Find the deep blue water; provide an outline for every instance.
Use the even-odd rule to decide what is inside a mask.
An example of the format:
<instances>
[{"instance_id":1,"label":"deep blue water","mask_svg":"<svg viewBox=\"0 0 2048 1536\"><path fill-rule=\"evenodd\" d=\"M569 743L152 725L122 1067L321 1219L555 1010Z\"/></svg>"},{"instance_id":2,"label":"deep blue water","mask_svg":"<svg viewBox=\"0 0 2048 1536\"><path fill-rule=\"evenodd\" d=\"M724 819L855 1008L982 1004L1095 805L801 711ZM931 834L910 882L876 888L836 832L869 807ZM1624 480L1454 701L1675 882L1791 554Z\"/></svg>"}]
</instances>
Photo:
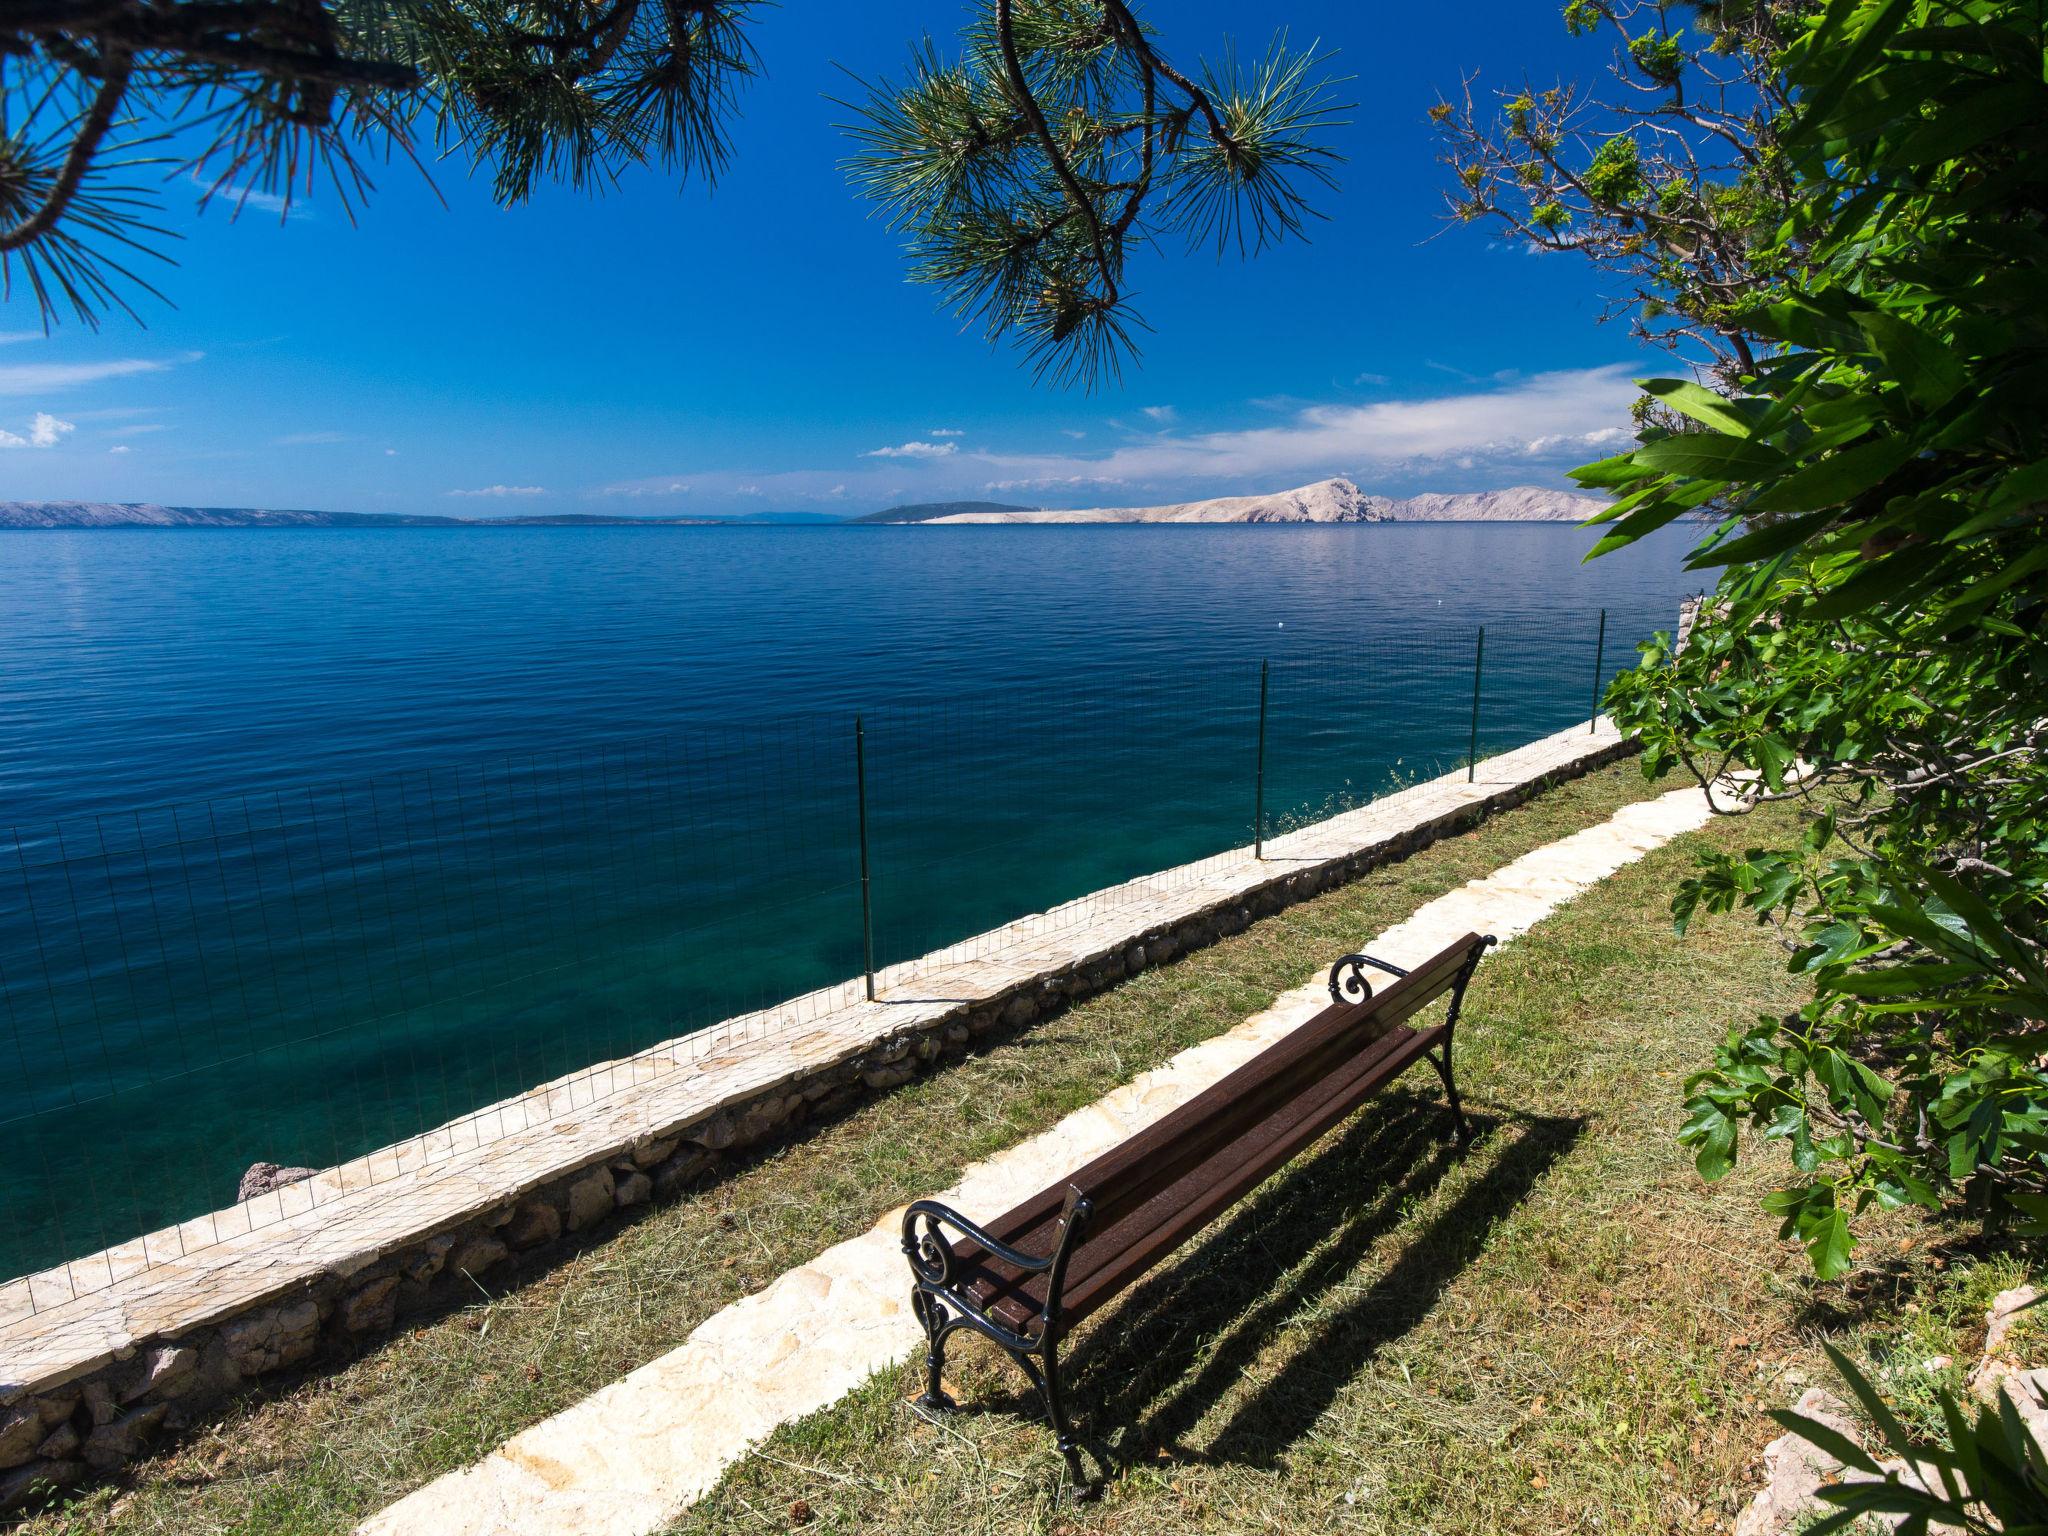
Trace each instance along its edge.
<instances>
[{"instance_id":1,"label":"deep blue water","mask_svg":"<svg viewBox=\"0 0 2048 1536\"><path fill-rule=\"evenodd\" d=\"M1248 842L1254 818L1261 660L1269 662L1264 811L1271 831L1455 765L1468 752L1476 627L1487 625L1478 732L1483 754L1586 719L1594 690L1596 614L1607 609L1607 674L1690 592L1679 534L1582 566L1586 533L1552 525L1371 525L1350 527L808 528L52 532L1 534L0 884L0 1273L55 1261L223 1203L250 1161L329 1164L575 1068L859 972L862 958L854 717L863 721L876 961L896 961L1118 880ZM87 1188L90 1215L45 1198Z\"/></svg>"}]
</instances>

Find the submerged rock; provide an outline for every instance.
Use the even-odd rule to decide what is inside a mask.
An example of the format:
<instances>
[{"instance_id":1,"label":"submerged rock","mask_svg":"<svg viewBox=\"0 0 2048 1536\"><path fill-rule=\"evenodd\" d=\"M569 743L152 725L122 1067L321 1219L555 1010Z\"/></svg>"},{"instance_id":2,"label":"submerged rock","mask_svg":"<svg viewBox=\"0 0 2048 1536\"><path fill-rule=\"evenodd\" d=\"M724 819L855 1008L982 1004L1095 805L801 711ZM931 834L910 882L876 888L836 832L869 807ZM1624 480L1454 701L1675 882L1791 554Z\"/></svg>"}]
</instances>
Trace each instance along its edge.
<instances>
[{"instance_id":1,"label":"submerged rock","mask_svg":"<svg viewBox=\"0 0 2048 1536\"><path fill-rule=\"evenodd\" d=\"M283 1166L270 1162L256 1162L241 1177L236 1197L237 1203L245 1202L283 1187L312 1177L317 1170L307 1167Z\"/></svg>"}]
</instances>

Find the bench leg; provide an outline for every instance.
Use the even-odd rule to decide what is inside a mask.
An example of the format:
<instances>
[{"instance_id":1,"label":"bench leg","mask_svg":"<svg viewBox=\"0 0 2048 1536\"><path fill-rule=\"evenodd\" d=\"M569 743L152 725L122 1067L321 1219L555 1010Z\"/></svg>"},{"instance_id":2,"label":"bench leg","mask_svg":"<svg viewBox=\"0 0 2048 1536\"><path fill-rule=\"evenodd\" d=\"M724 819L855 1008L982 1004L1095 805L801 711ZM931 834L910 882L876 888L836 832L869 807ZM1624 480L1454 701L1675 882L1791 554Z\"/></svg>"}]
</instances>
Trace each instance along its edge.
<instances>
[{"instance_id":1,"label":"bench leg","mask_svg":"<svg viewBox=\"0 0 2048 1536\"><path fill-rule=\"evenodd\" d=\"M1470 1141L1471 1129L1456 1088L1452 1066L1450 1043L1448 1037L1441 1052L1426 1053L1442 1082L1452 1120L1456 1142L1462 1147Z\"/></svg>"},{"instance_id":2,"label":"bench leg","mask_svg":"<svg viewBox=\"0 0 2048 1536\"><path fill-rule=\"evenodd\" d=\"M958 1406L943 1389L943 1374L945 1343L948 1331L942 1308L921 1290L914 1290L912 1296L912 1310L926 1333L928 1342L925 1360L926 1382L924 1393L917 1401L920 1406L934 1412L949 1412Z\"/></svg>"},{"instance_id":3,"label":"bench leg","mask_svg":"<svg viewBox=\"0 0 2048 1536\"><path fill-rule=\"evenodd\" d=\"M1100 1489L1087 1477L1080 1458L1080 1443L1069 1423L1064 1404L1057 1345L1049 1341L1042 1349L1043 1367L1039 1369L1027 1355L1014 1356L1036 1385L1043 1399L1059 1451L1066 1463L1074 1496L1077 1500L1091 1500L1099 1494Z\"/></svg>"},{"instance_id":4,"label":"bench leg","mask_svg":"<svg viewBox=\"0 0 2048 1536\"><path fill-rule=\"evenodd\" d=\"M1490 935L1483 938L1471 954L1457 978L1446 1017L1440 1052L1427 1053L1442 1082L1453 1123L1455 1138L1461 1149L1471 1140L1471 1130L1456 1089L1453 1067L1454 1037L1467 987L1481 955L1498 942Z\"/></svg>"}]
</instances>

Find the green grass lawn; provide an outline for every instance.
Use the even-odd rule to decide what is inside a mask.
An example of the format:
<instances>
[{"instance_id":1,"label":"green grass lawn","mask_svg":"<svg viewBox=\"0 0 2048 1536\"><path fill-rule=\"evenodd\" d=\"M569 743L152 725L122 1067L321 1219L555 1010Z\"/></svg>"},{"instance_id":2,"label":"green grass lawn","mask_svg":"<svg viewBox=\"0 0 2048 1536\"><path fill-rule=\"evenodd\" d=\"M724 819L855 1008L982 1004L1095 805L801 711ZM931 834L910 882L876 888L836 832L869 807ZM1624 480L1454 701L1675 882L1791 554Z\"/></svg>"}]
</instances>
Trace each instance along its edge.
<instances>
[{"instance_id":1,"label":"green grass lawn","mask_svg":"<svg viewBox=\"0 0 2048 1536\"><path fill-rule=\"evenodd\" d=\"M1082 1418L1112 1467L1109 1497L1079 1510L1056 1502L1059 1460L1007 1367L961 1343L951 1370L975 1411L932 1424L902 1402L911 1375L885 1374L851 1400L775 1436L678 1530L1292 1530L1703 1529L1727 1511L1789 1367L1821 1377L1816 1330L1854 1327L1882 1351L1966 1331L1980 1281L1951 1282L1925 1240L1849 1286L1814 1287L1756 1207L1758 1172L1704 1190L1673 1142L1679 1081L1733 1019L1792 1000L1780 951L1754 929L1710 921L1679 944L1663 915L1670 880L1690 859L1682 844L1629 869L1487 963L1459 1036L1460 1077L1487 1131L1462 1159L1445 1143L1429 1073L1367 1111L1082 1333L1075 1382ZM349 1366L267 1388L184 1441L28 1525L31 1532L334 1532L674 1346L713 1311L1179 1050L1230 1027L1423 902L1650 793L1628 763L1561 787L1477 829L1119 988L740 1164L707 1188L402 1334ZM1705 835L1737 843L1757 829L1737 824Z\"/></svg>"}]
</instances>

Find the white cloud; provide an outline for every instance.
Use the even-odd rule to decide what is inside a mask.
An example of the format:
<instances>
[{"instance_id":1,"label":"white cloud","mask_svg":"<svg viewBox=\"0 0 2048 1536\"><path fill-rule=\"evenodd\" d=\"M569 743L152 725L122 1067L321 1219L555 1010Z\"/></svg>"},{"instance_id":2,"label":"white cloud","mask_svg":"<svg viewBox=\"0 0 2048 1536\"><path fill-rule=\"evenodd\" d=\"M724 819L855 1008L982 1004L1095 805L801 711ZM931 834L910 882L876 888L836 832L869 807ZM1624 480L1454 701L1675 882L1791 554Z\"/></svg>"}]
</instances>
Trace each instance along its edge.
<instances>
[{"instance_id":1,"label":"white cloud","mask_svg":"<svg viewBox=\"0 0 2048 1536\"><path fill-rule=\"evenodd\" d=\"M1576 450L1626 441L1632 436L1627 430L1619 427L1609 427L1579 434L1558 433L1539 437L1528 442L1525 449L1528 454L1537 455L1561 449Z\"/></svg>"},{"instance_id":2,"label":"white cloud","mask_svg":"<svg viewBox=\"0 0 2048 1536\"><path fill-rule=\"evenodd\" d=\"M843 469L745 470L696 470L594 487L580 493L591 498L657 498L691 496L696 504L716 510L721 499L739 497L771 499L779 505L810 503L829 505L842 502L849 496L893 496L900 500L904 487L883 488L882 475L899 476L902 468L877 466L848 473Z\"/></svg>"},{"instance_id":3,"label":"white cloud","mask_svg":"<svg viewBox=\"0 0 2048 1536\"><path fill-rule=\"evenodd\" d=\"M984 490L998 490L1077 488L1083 486L1112 486L1127 483L1116 477L1077 474L1064 476L1044 476L990 481L985 483Z\"/></svg>"},{"instance_id":4,"label":"white cloud","mask_svg":"<svg viewBox=\"0 0 2048 1536\"><path fill-rule=\"evenodd\" d=\"M1062 429L1062 435L1075 440L1084 440L1089 435L1085 430L1075 429Z\"/></svg>"},{"instance_id":5,"label":"white cloud","mask_svg":"<svg viewBox=\"0 0 2048 1536\"><path fill-rule=\"evenodd\" d=\"M865 452L860 456L870 458L931 460L950 456L957 452L957 445L951 442L943 443L913 440L894 446L887 446Z\"/></svg>"},{"instance_id":6,"label":"white cloud","mask_svg":"<svg viewBox=\"0 0 2048 1536\"><path fill-rule=\"evenodd\" d=\"M959 437L964 435L963 429L941 428L928 429L928 437L943 438Z\"/></svg>"},{"instance_id":7,"label":"white cloud","mask_svg":"<svg viewBox=\"0 0 2048 1536\"><path fill-rule=\"evenodd\" d=\"M76 387L110 379L163 371L173 366L173 360L133 358L81 363L0 363L0 395L29 395ZM175 361L195 361L201 354L190 353Z\"/></svg>"},{"instance_id":8,"label":"white cloud","mask_svg":"<svg viewBox=\"0 0 2048 1536\"><path fill-rule=\"evenodd\" d=\"M127 445L121 444L112 446L108 450L109 454L121 455L128 454L133 450Z\"/></svg>"},{"instance_id":9,"label":"white cloud","mask_svg":"<svg viewBox=\"0 0 2048 1536\"><path fill-rule=\"evenodd\" d=\"M1354 385L1384 386L1391 381L1389 376L1374 372L1363 372L1356 375L1352 381Z\"/></svg>"},{"instance_id":10,"label":"white cloud","mask_svg":"<svg viewBox=\"0 0 2048 1536\"><path fill-rule=\"evenodd\" d=\"M1126 444L1102 456L980 454L978 460L1020 478L1075 475L1111 476L1124 481L1230 481L1277 487L1349 468L1408 466L1466 456L1498 460L1524 460L1536 453L1598 445L1621 436L1636 392L1628 365L1535 374L1508 386L1430 398L1305 407L1283 424L1184 436L1164 433Z\"/></svg>"},{"instance_id":11,"label":"white cloud","mask_svg":"<svg viewBox=\"0 0 2048 1536\"><path fill-rule=\"evenodd\" d=\"M545 494L545 488L536 486L517 486L501 484L494 484L490 486L474 489L452 489L445 494L454 497L494 498L539 496Z\"/></svg>"},{"instance_id":12,"label":"white cloud","mask_svg":"<svg viewBox=\"0 0 2048 1536\"><path fill-rule=\"evenodd\" d=\"M661 481L657 480L612 485L604 487L597 493L604 496L618 496L639 497L689 494L691 487L689 483L678 480Z\"/></svg>"},{"instance_id":13,"label":"white cloud","mask_svg":"<svg viewBox=\"0 0 2048 1536\"><path fill-rule=\"evenodd\" d=\"M60 419L47 412L38 412L33 416L27 436L0 429L0 448L27 448L46 449L56 447L63 436L76 430L74 423Z\"/></svg>"},{"instance_id":14,"label":"white cloud","mask_svg":"<svg viewBox=\"0 0 2048 1536\"><path fill-rule=\"evenodd\" d=\"M1141 407L1143 415L1156 424L1164 426L1173 424L1178 418L1177 409L1169 404Z\"/></svg>"},{"instance_id":15,"label":"white cloud","mask_svg":"<svg viewBox=\"0 0 2048 1536\"><path fill-rule=\"evenodd\" d=\"M383 450L384 456L397 456L398 451L394 448L388 447Z\"/></svg>"},{"instance_id":16,"label":"white cloud","mask_svg":"<svg viewBox=\"0 0 2048 1536\"><path fill-rule=\"evenodd\" d=\"M246 186L239 186L223 178L210 178L196 168L188 174L188 180L202 191L201 204L220 203L236 214L247 208L295 219L309 218L313 216L312 208L300 198L288 199L281 195Z\"/></svg>"}]
</instances>

